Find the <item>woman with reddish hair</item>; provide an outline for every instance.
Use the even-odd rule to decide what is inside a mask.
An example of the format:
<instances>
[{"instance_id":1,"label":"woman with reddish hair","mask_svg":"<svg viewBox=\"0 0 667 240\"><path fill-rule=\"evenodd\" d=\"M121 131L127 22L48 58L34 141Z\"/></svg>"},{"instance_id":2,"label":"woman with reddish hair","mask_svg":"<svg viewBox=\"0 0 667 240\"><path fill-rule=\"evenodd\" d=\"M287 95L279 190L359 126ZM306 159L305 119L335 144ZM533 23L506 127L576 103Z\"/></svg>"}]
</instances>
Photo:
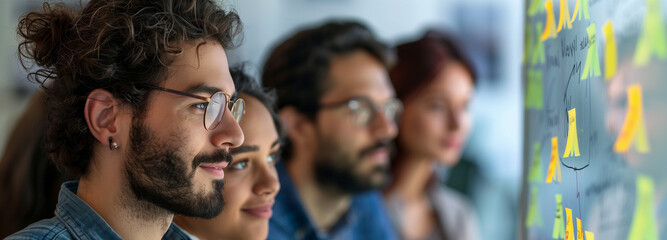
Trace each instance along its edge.
<instances>
[{"instance_id":1,"label":"woman with reddish hair","mask_svg":"<svg viewBox=\"0 0 667 240\"><path fill-rule=\"evenodd\" d=\"M392 162L393 181L385 191L385 200L393 221L398 231L404 239L478 239L477 226L473 209L467 200L460 194L446 187L435 178L434 171L437 165L452 167L457 164L472 125L472 121L468 106L474 91L475 83L475 76L471 63L453 39L437 32L430 31L418 40L402 44L396 47L398 61L390 73L397 95L404 104L404 111L399 122L399 134L396 140L397 150L396 158Z\"/></svg>"}]
</instances>

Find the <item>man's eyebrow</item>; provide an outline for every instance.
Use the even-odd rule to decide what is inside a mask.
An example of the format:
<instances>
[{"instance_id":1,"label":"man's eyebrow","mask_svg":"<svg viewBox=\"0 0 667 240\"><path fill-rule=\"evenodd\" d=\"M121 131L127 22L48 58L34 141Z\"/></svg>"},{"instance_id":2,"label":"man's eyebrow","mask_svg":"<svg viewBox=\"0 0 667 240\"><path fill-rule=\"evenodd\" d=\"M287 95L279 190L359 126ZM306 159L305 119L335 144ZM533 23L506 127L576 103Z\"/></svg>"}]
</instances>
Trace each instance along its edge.
<instances>
[{"instance_id":1,"label":"man's eyebrow","mask_svg":"<svg viewBox=\"0 0 667 240\"><path fill-rule=\"evenodd\" d=\"M185 90L185 92L192 94L197 93L209 93L209 95L213 95L214 93L222 91L222 89L213 86L207 85L203 84L198 84L190 87Z\"/></svg>"},{"instance_id":2,"label":"man's eyebrow","mask_svg":"<svg viewBox=\"0 0 667 240\"><path fill-rule=\"evenodd\" d=\"M249 152L254 152L259 150L259 147L256 145L243 145L237 148L231 149L231 154L237 154Z\"/></svg>"}]
</instances>

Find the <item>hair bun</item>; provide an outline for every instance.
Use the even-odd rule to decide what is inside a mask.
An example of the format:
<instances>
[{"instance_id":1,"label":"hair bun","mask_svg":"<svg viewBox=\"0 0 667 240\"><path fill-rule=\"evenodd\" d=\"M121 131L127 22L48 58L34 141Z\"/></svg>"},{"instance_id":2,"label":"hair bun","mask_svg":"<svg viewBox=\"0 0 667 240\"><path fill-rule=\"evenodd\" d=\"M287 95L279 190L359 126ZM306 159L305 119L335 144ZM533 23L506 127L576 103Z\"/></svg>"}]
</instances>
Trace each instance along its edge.
<instances>
[{"instance_id":1,"label":"hair bun","mask_svg":"<svg viewBox=\"0 0 667 240\"><path fill-rule=\"evenodd\" d=\"M26 64L25 59L32 59L36 64L46 68L54 67L60 60L59 56L64 55L63 51L63 45L67 44L67 39L71 34L74 26L75 16L63 3L54 4L44 3L42 12L31 12L21 17L18 27L17 32L23 39L19 45L19 52L21 63L25 66Z\"/></svg>"}]
</instances>

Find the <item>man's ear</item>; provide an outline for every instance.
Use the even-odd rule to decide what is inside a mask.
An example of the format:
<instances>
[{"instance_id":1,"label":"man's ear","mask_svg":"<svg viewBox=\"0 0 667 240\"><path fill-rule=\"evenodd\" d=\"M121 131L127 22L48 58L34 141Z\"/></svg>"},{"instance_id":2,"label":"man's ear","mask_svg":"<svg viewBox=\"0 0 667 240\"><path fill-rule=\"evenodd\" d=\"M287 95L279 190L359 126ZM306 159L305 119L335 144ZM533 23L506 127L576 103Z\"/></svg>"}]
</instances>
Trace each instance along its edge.
<instances>
[{"instance_id":1,"label":"man's ear","mask_svg":"<svg viewBox=\"0 0 667 240\"><path fill-rule=\"evenodd\" d=\"M99 142L108 147L110 143L109 138L112 137L117 137L118 132L117 119L119 111L119 103L110 92L102 89L95 89L88 95L84 110L84 115L89 129L91 133Z\"/></svg>"},{"instance_id":2,"label":"man's ear","mask_svg":"<svg viewBox=\"0 0 667 240\"><path fill-rule=\"evenodd\" d=\"M302 143L312 141L312 136L314 136L315 130L315 125L307 116L303 114L293 107L285 107L279 111L278 115L279 115L283 125L286 135L290 138L292 142L298 143Z\"/></svg>"}]
</instances>

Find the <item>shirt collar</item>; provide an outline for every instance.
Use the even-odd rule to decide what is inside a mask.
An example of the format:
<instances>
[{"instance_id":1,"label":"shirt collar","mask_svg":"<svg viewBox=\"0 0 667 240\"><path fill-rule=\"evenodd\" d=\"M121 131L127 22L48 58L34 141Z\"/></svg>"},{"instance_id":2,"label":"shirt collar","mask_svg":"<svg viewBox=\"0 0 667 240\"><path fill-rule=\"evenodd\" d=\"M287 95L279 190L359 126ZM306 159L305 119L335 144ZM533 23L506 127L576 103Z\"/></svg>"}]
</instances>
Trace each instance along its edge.
<instances>
[{"instance_id":1,"label":"shirt collar","mask_svg":"<svg viewBox=\"0 0 667 240\"><path fill-rule=\"evenodd\" d=\"M75 239L122 239L107 223L103 218L84 201L77 196L76 193L79 185L79 181L64 182L61 188L55 212L55 216L60 219ZM172 223L162 239L190 239L182 230Z\"/></svg>"},{"instance_id":2,"label":"shirt collar","mask_svg":"<svg viewBox=\"0 0 667 240\"><path fill-rule=\"evenodd\" d=\"M352 227L356 224L357 218L355 211L359 204L356 196L352 196L349 209L345 212L328 232L326 232L319 228L311 218L304 207L296 188L283 162L278 162L276 166L281 186L281 189L276 197L273 218L270 224L278 224L281 228L291 230L289 232L300 233L296 235L306 235L315 234L318 239L325 239L331 236L336 236L352 230Z\"/></svg>"}]
</instances>

